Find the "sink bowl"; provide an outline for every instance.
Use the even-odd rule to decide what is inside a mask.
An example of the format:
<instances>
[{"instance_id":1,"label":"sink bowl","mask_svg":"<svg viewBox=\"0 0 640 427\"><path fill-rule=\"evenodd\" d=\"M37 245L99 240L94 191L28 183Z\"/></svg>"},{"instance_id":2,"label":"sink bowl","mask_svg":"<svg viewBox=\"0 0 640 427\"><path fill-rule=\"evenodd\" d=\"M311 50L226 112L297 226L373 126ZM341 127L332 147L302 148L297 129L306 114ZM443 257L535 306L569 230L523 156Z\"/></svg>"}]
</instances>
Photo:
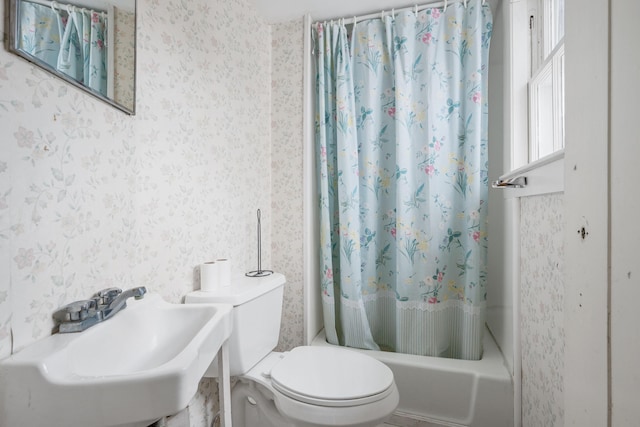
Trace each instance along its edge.
<instances>
[{"instance_id":1,"label":"sink bowl","mask_svg":"<svg viewBox=\"0 0 640 427\"><path fill-rule=\"evenodd\" d=\"M202 304L184 305L167 303L159 295L151 293L140 300L129 299L126 308L110 319L79 333L56 334L34 343L0 362L0 426L103 427L113 426L130 427L145 427L164 416L173 414L185 408L196 392L200 380L231 332L232 326L229 314L233 306L225 304Z\"/></svg>"}]
</instances>

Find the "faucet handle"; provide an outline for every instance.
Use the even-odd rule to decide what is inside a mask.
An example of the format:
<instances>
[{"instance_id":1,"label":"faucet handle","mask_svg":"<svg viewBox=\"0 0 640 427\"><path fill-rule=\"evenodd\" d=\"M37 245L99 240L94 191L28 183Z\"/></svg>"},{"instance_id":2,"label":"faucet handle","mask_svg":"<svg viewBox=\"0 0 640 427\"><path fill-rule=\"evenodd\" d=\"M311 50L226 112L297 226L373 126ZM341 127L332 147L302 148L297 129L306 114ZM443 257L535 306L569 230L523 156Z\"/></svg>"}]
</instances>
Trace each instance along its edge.
<instances>
[{"instance_id":1,"label":"faucet handle","mask_svg":"<svg viewBox=\"0 0 640 427\"><path fill-rule=\"evenodd\" d=\"M79 300L66 305L62 307L53 314L54 319L61 323L73 321L81 321L86 319L90 315L90 311L95 308L95 300Z\"/></svg>"},{"instance_id":2,"label":"faucet handle","mask_svg":"<svg viewBox=\"0 0 640 427\"><path fill-rule=\"evenodd\" d=\"M112 288L107 288L95 293L99 303L101 301L103 305L109 305L116 297L122 293L122 289L114 287L110 287Z\"/></svg>"}]
</instances>

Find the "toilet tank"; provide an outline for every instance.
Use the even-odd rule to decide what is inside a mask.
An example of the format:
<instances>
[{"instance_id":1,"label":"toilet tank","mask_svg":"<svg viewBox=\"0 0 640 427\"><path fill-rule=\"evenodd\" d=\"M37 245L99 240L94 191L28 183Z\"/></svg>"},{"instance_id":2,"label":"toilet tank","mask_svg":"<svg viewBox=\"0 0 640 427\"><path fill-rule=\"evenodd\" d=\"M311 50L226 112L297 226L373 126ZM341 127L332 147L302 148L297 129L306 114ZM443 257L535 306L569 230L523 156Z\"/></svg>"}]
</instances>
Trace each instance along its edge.
<instances>
[{"instance_id":1,"label":"toilet tank","mask_svg":"<svg viewBox=\"0 0 640 427\"><path fill-rule=\"evenodd\" d=\"M220 288L214 292L195 291L186 295L184 303L223 303L235 306L231 312L233 327L232 333L229 339L229 354L230 376L237 376L245 373L275 348L278 342L281 320L284 285L286 281L285 276L278 272L268 276L256 278L248 277L244 275L232 278L231 285ZM205 377L217 377L217 360L214 360Z\"/></svg>"}]
</instances>

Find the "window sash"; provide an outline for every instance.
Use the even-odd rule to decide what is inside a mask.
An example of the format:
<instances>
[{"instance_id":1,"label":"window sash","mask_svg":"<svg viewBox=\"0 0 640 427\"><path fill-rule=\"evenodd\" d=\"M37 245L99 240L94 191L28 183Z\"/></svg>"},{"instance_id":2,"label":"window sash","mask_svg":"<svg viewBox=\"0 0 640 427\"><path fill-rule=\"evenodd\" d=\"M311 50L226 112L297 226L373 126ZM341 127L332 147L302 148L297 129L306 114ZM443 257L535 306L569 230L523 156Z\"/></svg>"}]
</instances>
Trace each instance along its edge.
<instances>
[{"instance_id":1,"label":"window sash","mask_svg":"<svg viewBox=\"0 0 640 427\"><path fill-rule=\"evenodd\" d=\"M545 156L564 148L564 43L561 41L529 82L529 162L535 161Z\"/></svg>"}]
</instances>

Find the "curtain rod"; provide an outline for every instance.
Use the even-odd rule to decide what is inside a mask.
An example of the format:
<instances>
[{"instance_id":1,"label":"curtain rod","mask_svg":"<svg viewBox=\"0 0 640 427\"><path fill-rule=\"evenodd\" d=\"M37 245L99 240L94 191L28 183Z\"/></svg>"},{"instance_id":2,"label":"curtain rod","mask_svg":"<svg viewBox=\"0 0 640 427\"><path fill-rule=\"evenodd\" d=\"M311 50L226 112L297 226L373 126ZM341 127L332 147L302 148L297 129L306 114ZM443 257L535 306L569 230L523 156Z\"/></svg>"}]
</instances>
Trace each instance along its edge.
<instances>
[{"instance_id":1,"label":"curtain rod","mask_svg":"<svg viewBox=\"0 0 640 427\"><path fill-rule=\"evenodd\" d=\"M79 9L84 9L88 11L92 10L92 11L101 13L106 14L107 12L103 10L99 10L91 7L82 6L77 4L72 4L62 3L55 1L56 6L65 7L68 5L77 7ZM54 3L54 1L48 0L23 0L27 2L38 4L43 6L52 7L52 3Z\"/></svg>"},{"instance_id":2,"label":"curtain rod","mask_svg":"<svg viewBox=\"0 0 640 427\"><path fill-rule=\"evenodd\" d=\"M447 5L452 3L461 2L465 3L465 7L469 0L436 0L429 3L426 3L419 6L417 4L414 6L397 9L391 9L391 11L387 11L383 10L379 12L372 13L361 16L354 16L347 18L336 18L317 21L312 24L325 23L331 21L341 21L344 25L351 24L365 20L384 17L386 15L395 16L395 13L399 12L412 11L416 13L425 9L442 7L446 9ZM483 6L486 2L486 0L482 0Z\"/></svg>"}]
</instances>

